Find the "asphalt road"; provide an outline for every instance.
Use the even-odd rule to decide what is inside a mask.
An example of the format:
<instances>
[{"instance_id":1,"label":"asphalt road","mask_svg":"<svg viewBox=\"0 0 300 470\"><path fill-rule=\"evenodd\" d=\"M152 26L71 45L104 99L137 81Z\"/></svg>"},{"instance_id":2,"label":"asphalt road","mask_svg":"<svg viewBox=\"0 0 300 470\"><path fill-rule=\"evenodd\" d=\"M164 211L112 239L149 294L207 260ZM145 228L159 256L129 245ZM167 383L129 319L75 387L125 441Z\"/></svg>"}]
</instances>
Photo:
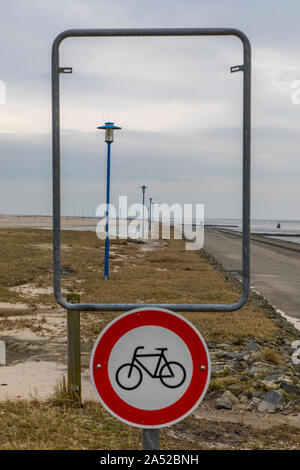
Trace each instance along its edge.
<instances>
[{"instance_id":1,"label":"asphalt road","mask_svg":"<svg viewBox=\"0 0 300 470\"><path fill-rule=\"evenodd\" d=\"M300 319L300 244L267 238L262 236L251 236L251 275L250 284L253 289L263 295L273 306L291 316ZM223 266L227 270L241 270L242 263L241 260L241 237L238 233L209 229L205 231L205 238L204 247L207 252L212 254Z\"/></svg>"}]
</instances>

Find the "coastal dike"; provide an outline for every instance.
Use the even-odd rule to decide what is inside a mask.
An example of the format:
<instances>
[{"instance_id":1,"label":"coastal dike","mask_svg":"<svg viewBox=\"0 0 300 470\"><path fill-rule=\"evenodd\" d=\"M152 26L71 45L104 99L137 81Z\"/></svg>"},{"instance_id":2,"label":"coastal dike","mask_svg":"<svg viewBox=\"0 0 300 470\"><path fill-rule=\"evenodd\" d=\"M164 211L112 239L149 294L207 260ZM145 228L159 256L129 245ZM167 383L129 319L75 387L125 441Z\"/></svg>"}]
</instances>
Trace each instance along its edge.
<instances>
[{"instance_id":1,"label":"coastal dike","mask_svg":"<svg viewBox=\"0 0 300 470\"><path fill-rule=\"evenodd\" d=\"M256 234L251 236L251 272L250 283L251 289L257 292L267 299L275 308L294 318L294 324L300 328L300 299L299 280L300 258L300 244ZM221 264L225 270L241 280L242 256L242 248L241 233L228 230L212 229L205 230L205 241L204 248L209 253Z\"/></svg>"},{"instance_id":2,"label":"coastal dike","mask_svg":"<svg viewBox=\"0 0 300 470\"><path fill-rule=\"evenodd\" d=\"M277 333L271 340L252 336L241 342L238 346L234 341L210 342L208 345L213 363L212 376L209 393L206 400L214 402L216 408L231 410L237 405L242 409L241 404L245 404L245 410L250 411L256 410L262 413L280 413L286 415L294 415L293 423L300 426L300 365L292 362L293 356L299 364L300 352L297 356L296 350L300 347L300 331L293 325L298 323L289 321L263 296L251 289L248 304L253 306L258 305L263 309L265 314L277 328ZM241 277L237 262L237 249L241 247L240 237L236 237L235 234L220 233L210 230L206 237L206 242L203 254L217 272L221 273L227 281L241 291ZM223 259L227 266L227 270L208 250L218 253L224 239L223 249L230 249L234 243L236 258L232 254L222 250ZM243 372L240 376L237 371ZM252 400L248 401L251 395Z\"/></svg>"}]
</instances>

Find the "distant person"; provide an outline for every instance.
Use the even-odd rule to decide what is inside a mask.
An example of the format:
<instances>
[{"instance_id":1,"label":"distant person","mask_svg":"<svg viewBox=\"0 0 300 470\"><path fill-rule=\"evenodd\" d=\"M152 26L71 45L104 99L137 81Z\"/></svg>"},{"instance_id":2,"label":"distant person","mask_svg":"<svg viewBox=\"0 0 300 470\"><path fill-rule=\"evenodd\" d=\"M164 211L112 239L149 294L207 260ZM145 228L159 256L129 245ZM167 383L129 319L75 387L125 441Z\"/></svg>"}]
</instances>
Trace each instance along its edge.
<instances>
[{"instance_id":1,"label":"distant person","mask_svg":"<svg viewBox=\"0 0 300 470\"><path fill-rule=\"evenodd\" d=\"M277 229L281 229L281 224L279 222L277 225Z\"/></svg>"}]
</instances>

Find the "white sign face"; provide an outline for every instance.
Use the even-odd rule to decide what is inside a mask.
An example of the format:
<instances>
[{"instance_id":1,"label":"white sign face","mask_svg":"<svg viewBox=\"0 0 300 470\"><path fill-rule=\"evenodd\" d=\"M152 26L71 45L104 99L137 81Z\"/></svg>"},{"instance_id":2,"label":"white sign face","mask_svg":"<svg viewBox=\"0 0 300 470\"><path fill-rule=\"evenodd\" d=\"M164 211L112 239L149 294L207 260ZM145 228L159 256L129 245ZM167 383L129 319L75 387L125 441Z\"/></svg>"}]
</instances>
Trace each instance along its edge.
<instances>
[{"instance_id":1,"label":"white sign face","mask_svg":"<svg viewBox=\"0 0 300 470\"><path fill-rule=\"evenodd\" d=\"M148 325L131 330L118 340L111 352L108 365L108 373L112 386L121 399L132 406L147 410L154 410L163 408L173 404L186 392L191 381L193 370L193 363L189 350L181 338L170 330L157 326Z\"/></svg>"},{"instance_id":2,"label":"white sign face","mask_svg":"<svg viewBox=\"0 0 300 470\"><path fill-rule=\"evenodd\" d=\"M210 380L210 360L207 348L199 331L181 315L162 308L141 308L122 314L105 327L99 336L92 351L90 366L91 379L96 393L103 406L114 416L126 423L143 428L159 428L178 422L190 414L199 405L205 394Z\"/></svg>"}]
</instances>

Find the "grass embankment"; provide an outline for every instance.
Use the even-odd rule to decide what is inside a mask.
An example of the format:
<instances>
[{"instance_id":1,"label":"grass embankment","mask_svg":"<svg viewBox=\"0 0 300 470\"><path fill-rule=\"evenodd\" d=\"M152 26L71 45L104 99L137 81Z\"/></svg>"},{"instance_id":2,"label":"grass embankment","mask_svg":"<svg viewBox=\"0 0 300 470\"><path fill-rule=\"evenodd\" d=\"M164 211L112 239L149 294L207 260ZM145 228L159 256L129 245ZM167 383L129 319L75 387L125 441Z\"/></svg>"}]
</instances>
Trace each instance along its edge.
<instances>
[{"instance_id":1,"label":"grass embankment","mask_svg":"<svg viewBox=\"0 0 300 470\"><path fill-rule=\"evenodd\" d=\"M240 298L239 285L234 285L230 278L225 276L208 261L204 253L185 250L183 240L170 240L163 249L152 251L141 251L145 245L123 240L111 241L110 281L103 281L104 244L91 232L64 231L62 235L63 267L74 270L74 276L63 276L63 289L68 292L80 292L82 302L195 303L234 303ZM66 400L57 398L46 402L31 401L7 402L0 403L0 449L136 449L141 447L141 431L124 425L112 417L97 403L71 404ZM13 327L28 328L37 331L46 327L45 316L39 318L39 313L45 306L61 314L50 292L40 294L38 289L52 289L52 263L51 232L42 230L2 229L0 233L0 302L24 302L30 307L27 315L11 319L3 313L0 328L1 333ZM293 448L299 441L299 431L286 427L277 427L264 431L240 424L216 422L188 418L181 423L161 431L161 447L166 449L238 448L265 448ZM186 313L186 317L198 327L206 341L229 341L237 345L246 338L260 338L272 341L280 332L278 327L266 313L266 308L254 297L241 311L230 313ZM82 337L92 342L103 328L117 313L99 313L83 312L82 317ZM37 289L33 295L28 294L28 289ZM271 355L273 350L264 353Z\"/></svg>"},{"instance_id":2,"label":"grass embankment","mask_svg":"<svg viewBox=\"0 0 300 470\"><path fill-rule=\"evenodd\" d=\"M104 243L91 232L63 231L62 236L62 265L66 268L72 268L75 272L74 276L63 276L62 288L67 292L81 292L81 301L87 302L184 303L234 303L240 298L239 288L234 287L230 279L225 277L212 266L201 252L193 251L186 251L182 240L169 240L165 248L152 251L140 251L144 245L124 240L111 240L110 273L109 282L103 280L104 254ZM30 306L29 313L38 312L40 305L46 305L55 309L57 305L51 293L52 281L52 240L50 231L21 229L1 229L0 234L0 302L23 302ZM219 341L226 340L237 342L247 337L272 338L276 333L277 329L273 322L265 315L264 309L255 303L250 303L238 312L226 313L187 313L186 317L198 327L206 341ZM83 313L82 318L84 325L82 334L94 340L101 328L117 314L111 313ZM13 290L17 285L36 288L50 289L48 293L30 295L21 289ZM26 323L26 316L21 320ZM5 327L3 321L1 329Z\"/></svg>"},{"instance_id":3,"label":"grass embankment","mask_svg":"<svg viewBox=\"0 0 300 470\"><path fill-rule=\"evenodd\" d=\"M106 450L141 449L141 430L127 426L115 419L96 403L87 403L82 407L74 406L67 406L50 401L46 403L37 401L25 402L8 401L0 403L0 450L29 449L43 450L50 449L62 450L67 449L101 449ZM191 417L169 428L165 428L160 431L160 448L169 450L194 449L290 449L299 448L300 432L299 428L279 425L267 430L257 429L237 423L216 422L203 419L199 420Z\"/></svg>"}]
</instances>

